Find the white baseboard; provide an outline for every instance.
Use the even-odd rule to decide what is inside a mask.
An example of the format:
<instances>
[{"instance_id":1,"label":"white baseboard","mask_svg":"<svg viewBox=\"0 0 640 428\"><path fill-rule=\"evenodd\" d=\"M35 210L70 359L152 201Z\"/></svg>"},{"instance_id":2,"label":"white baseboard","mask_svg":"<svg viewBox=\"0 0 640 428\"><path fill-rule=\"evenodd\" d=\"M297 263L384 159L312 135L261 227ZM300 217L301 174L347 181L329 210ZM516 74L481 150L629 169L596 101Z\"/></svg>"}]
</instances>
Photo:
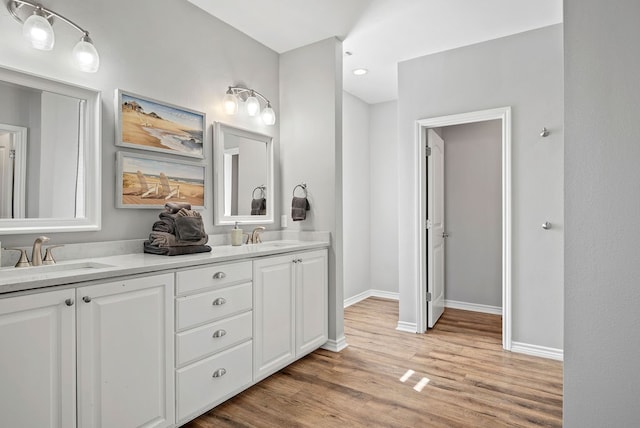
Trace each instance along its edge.
<instances>
[{"instance_id":1,"label":"white baseboard","mask_svg":"<svg viewBox=\"0 0 640 428\"><path fill-rule=\"evenodd\" d=\"M502 315L502 307L493 306L471 303L449 300L445 300L445 307L448 308L464 310L485 313L498 315Z\"/></svg>"},{"instance_id":2,"label":"white baseboard","mask_svg":"<svg viewBox=\"0 0 640 428\"><path fill-rule=\"evenodd\" d=\"M512 352L547 358L556 360L563 361L563 350L561 349L547 347L523 343L517 342L512 342L511 351Z\"/></svg>"},{"instance_id":3,"label":"white baseboard","mask_svg":"<svg viewBox=\"0 0 640 428\"><path fill-rule=\"evenodd\" d=\"M397 325L396 330L409 333L417 333L417 324L415 323L411 323L400 321L398 321Z\"/></svg>"},{"instance_id":4,"label":"white baseboard","mask_svg":"<svg viewBox=\"0 0 640 428\"><path fill-rule=\"evenodd\" d=\"M348 347L345 336L343 336L337 340L331 340L333 339L328 340L325 344L321 346L321 348L332 352L339 352Z\"/></svg>"},{"instance_id":5,"label":"white baseboard","mask_svg":"<svg viewBox=\"0 0 640 428\"><path fill-rule=\"evenodd\" d=\"M351 297L344 300L344 306L345 308L366 299L370 297L376 297L389 299L394 300L399 300L399 293L386 291L382 290L377 290L371 289Z\"/></svg>"}]
</instances>

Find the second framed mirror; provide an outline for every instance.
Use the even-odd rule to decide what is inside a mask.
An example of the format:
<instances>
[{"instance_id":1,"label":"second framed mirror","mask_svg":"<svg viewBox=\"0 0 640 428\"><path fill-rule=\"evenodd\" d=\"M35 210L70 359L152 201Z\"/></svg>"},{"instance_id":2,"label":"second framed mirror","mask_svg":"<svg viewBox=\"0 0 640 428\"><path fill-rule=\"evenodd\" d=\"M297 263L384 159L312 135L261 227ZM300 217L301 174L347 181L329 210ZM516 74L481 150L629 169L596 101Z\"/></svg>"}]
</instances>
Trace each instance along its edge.
<instances>
[{"instance_id":1,"label":"second framed mirror","mask_svg":"<svg viewBox=\"0 0 640 428\"><path fill-rule=\"evenodd\" d=\"M265 224L274 222L274 195L273 148L272 137L266 135L216 122L214 126L214 187L215 191L214 206L214 225L228 225L237 222L244 224Z\"/></svg>"}]
</instances>

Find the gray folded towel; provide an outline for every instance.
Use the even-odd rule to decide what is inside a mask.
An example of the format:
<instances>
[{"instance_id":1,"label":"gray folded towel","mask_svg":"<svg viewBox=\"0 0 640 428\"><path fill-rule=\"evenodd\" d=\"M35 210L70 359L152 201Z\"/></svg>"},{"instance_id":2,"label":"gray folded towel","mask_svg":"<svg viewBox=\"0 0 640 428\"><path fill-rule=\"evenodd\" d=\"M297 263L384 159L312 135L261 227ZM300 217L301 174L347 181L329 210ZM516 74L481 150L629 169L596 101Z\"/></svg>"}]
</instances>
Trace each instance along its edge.
<instances>
[{"instance_id":1,"label":"gray folded towel","mask_svg":"<svg viewBox=\"0 0 640 428\"><path fill-rule=\"evenodd\" d=\"M197 240L182 240L178 239L175 235L169 233L163 232L159 232L155 231L150 233L149 238L150 244L154 246L161 247L171 247L192 246L205 245L208 241L208 236L205 235L201 238Z\"/></svg>"},{"instance_id":2,"label":"gray folded towel","mask_svg":"<svg viewBox=\"0 0 640 428\"><path fill-rule=\"evenodd\" d=\"M175 220L175 235L178 241L199 241L205 238L205 244L207 237L204 227L202 217L182 216L178 215Z\"/></svg>"},{"instance_id":3,"label":"gray folded towel","mask_svg":"<svg viewBox=\"0 0 640 428\"><path fill-rule=\"evenodd\" d=\"M173 246L165 247L159 247L154 245L149 241L144 241L144 252L152 254L161 255L174 256L179 255L194 254L198 253L209 252L212 250L210 246L206 245L197 245L183 246L171 247Z\"/></svg>"},{"instance_id":4,"label":"gray folded towel","mask_svg":"<svg viewBox=\"0 0 640 428\"><path fill-rule=\"evenodd\" d=\"M251 206L251 215L266 215L266 198L254 198L256 199L252 199Z\"/></svg>"},{"instance_id":5,"label":"gray folded towel","mask_svg":"<svg viewBox=\"0 0 640 428\"><path fill-rule=\"evenodd\" d=\"M292 200L291 216L293 221L300 221L306 219L306 211L310 210L310 205L306 197L296 197L294 196Z\"/></svg>"},{"instance_id":6,"label":"gray folded towel","mask_svg":"<svg viewBox=\"0 0 640 428\"><path fill-rule=\"evenodd\" d=\"M152 231L164 232L173 234L174 232L175 234L175 221L172 219L162 219L155 222L152 227Z\"/></svg>"},{"instance_id":7,"label":"gray folded towel","mask_svg":"<svg viewBox=\"0 0 640 428\"><path fill-rule=\"evenodd\" d=\"M192 209L191 208L191 204L187 203L169 202L168 201L165 205L165 211L174 214L184 208L188 210Z\"/></svg>"}]
</instances>

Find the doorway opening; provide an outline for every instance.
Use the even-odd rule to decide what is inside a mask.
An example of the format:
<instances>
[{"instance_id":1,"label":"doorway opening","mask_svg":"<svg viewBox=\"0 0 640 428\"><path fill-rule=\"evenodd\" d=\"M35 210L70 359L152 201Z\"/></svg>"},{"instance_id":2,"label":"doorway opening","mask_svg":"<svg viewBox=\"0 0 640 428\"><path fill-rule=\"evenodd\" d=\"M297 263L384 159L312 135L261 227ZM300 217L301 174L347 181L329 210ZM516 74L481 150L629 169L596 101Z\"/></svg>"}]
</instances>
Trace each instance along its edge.
<instances>
[{"instance_id":1,"label":"doorway opening","mask_svg":"<svg viewBox=\"0 0 640 428\"><path fill-rule=\"evenodd\" d=\"M417 120L416 125L417 164L418 180L416 200L420 211L415 229L418 238L417 258L419 285L417 298L418 332L423 333L427 331L427 327L444 307L444 291L433 286L443 281L444 266L442 242L446 236L446 231L438 223L440 219L434 209L437 205L432 198L442 196L433 185L435 181L432 176L429 188L427 188L427 174L442 173L443 165L438 166L438 162L443 162L438 155L429 158L431 170L427 166L427 152L440 150L426 144L429 134L434 135L433 129L450 126L497 120L500 122L501 136L501 233L502 346L506 350L511 350L511 201L511 107L504 107L495 109Z\"/></svg>"}]
</instances>

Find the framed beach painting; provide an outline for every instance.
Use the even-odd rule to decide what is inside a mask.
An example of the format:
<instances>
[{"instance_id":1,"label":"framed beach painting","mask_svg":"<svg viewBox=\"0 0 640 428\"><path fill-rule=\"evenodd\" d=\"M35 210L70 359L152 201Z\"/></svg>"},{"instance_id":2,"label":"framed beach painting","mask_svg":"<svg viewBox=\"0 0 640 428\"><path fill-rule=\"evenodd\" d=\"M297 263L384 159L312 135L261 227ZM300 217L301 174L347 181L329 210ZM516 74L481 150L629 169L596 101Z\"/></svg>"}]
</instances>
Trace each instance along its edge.
<instances>
[{"instance_id":1,"label":"framed beach painting","mask_svg":"<svg viewBox=\"0 0 640 428\"><path fill-rule=\"evenodd\" d=\"M125 152L117 152L116 157L117 164L116 183L116 208L162 208L168 202L185 202L191 204L193 209L201 209L205 207L205 166L197 163L184 160L157 157Z\"/></svg>"},{"instance_id":2,"label":"framed beach painting","mask_svg":"<svg viewBox=\"0 0 640 428\"><path fill-rule=\"evenodd\" d=\"M116 145L120 146L166 153L203 159L205 156L204 143L206 124L206 117L204 113L156 100L117 89L115 98L116 102Z\"/></svg>"}]
</instances>

